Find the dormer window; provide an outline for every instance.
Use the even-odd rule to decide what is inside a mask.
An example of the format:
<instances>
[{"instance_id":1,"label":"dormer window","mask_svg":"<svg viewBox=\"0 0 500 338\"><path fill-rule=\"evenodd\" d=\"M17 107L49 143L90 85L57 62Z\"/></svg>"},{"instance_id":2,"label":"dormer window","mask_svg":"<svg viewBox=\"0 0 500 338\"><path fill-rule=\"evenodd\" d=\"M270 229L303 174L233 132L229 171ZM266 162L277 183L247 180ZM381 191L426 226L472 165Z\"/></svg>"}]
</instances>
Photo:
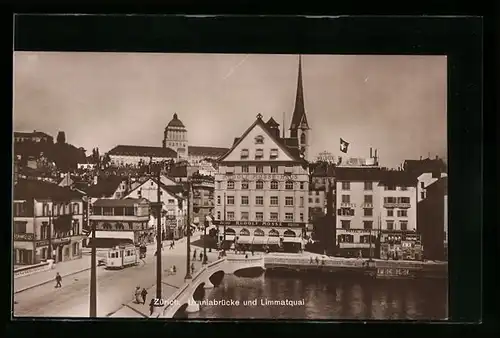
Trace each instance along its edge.
<instances>
[{"instance_id":1,"label":"dormer window","mask_svg":"<svg viewBox=\"0 0 500 338\"><path fill-rule=\"evenodd\" d=\"M241 151L240 158L243 159L247 159L249 156L249 150L247 149L242 149Z\"/></svg>"},{"instance_id":2,"label":"dormer window","mask_svg":"<svg viewBox=\"0 0 500 338\"><path fill-rule=\"evenodd\" d=\"M255 144L263 144L264 142L264 137L261 135L259 135L255 137Z\"/></svg>"},{"instance_id":3,"label":"dormer window","mask_svg":"<svg viewBox=\"0 0 500 338\"><path fill-rule=\"evenodd\" d=\"M256 149L255 158L256 159L262 159L264 155L264 153L263 149Z\"/></svg>"},{"instance_id":4,"label":"dormer window","mask_svg":"<svg viewBox=\"0 0 500 338\"><path fill-rule=\"evenodd\" d=\"M278 149L271 149L270 154L270 159L276 159L278 156Z\"/></svg>"}]
</instances>

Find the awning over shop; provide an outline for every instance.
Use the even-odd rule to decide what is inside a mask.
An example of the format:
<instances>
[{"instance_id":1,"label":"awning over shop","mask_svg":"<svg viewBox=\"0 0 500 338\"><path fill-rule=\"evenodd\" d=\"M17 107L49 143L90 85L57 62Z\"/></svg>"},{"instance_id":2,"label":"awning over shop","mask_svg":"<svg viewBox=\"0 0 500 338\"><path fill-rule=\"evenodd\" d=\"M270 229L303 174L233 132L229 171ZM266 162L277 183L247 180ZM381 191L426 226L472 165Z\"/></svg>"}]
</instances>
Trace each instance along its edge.
<instances>
[{"instance_id":1,"label":"awning over shop","mask_svg":"<svg viewBox=\"0 0 500 338\"><path fill-rule=\"evenodd\" d=\"M267 244L270 245L279 245L280 243L280 237L267 237L268 239Z\"/></svg>"},{"instance_id":2,"label":"awning over shop","mask_svg":"<svg viewBox=\"0 0 500 338\"><path fill-rule=\"evenodd\" d=\"M286 243L302 243L302 238L298 237L284 237L283 242Z\"/></svg>"},{"instance_id":3,"label":"awning over shop","mask_svg":"<svg viewBox=\"0 0 500 338\"><path fill-rule=\"evenodd\" d=\"M262 236L254 236L253 243L251 244L259 245L263 245L267 244L268 240L268 237Z\"/></svg>"},{"instance_id":4,"label":"awning over shop","mask_svg":"<svg viewBox=\"0 0 500 338\"><path fill-rule=\"evenodd\" d=\"M130 231L96 231L95 233L95 237L101 239L107 238L114 239L128 239L132 241L133 243L134 239L134 232ZM90 237L91 239L92 235L90 232L89 239Z\"/></svg>"},{"instance_id":5,"label":"awning over shop","mask_svg":"<svg viewBox=\"0 0 500 338\"><path fill-rule=\"evenodd\" d=\"M87 245L88 247L92 247L95 243L96 248L112 248L120 245L129 244L134 244L133 240L120 238L97 238L96 237L95 242L91 239Z\"/></svg>"},{"instance_id":6,"label":"awning over shop","mask_svg":"<svg viewBox=\"0 0 500 338\"><path fill-rule=\"evenodd\" d=\"M239 236L238 240L237 241L238 244L251 244L253 241L254 237L252 236Z\"/></svg>"},{"instance_id":7,"label":"awning over shop","mask_svg":"<svg viewBox=\"0 0 500 338\"><path fill-rule=\"evenodd\" d=\"M226 239L224 240L229 241L233 242L235 238L235 235L227 235L226 233L225 238Z\"/></svg>"}]
</instances>

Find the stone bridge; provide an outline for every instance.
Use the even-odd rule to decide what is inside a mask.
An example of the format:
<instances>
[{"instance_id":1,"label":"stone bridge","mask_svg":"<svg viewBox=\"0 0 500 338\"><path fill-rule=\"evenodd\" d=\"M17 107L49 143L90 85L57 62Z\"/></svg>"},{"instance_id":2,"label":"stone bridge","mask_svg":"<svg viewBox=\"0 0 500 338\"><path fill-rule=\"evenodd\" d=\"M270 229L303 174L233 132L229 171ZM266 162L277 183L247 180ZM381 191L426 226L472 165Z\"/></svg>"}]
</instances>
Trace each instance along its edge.
<instances>
[{"instance_id":1,"label":"stone bridge","mask_svg":"<svg viewBox=\"0 0 500 338\"><path fill-rule=\"evenodd\" d=\"M217 273L229 274L233 274L238 271L253 268L258 268L265 269L264 260L264 256L254 256L246 258L243 256L228 256L208 264L194 274L191 280L189 280L173 294L170 298L165 300L165 305L159 311L155 311L149 318L172 318L178 311L183 309L187 312L196 312L200 310L199 304L194 300L193 296L196 290L200 287L207 289L215 287L210 279Z\"/></svg>"}]
</instances>

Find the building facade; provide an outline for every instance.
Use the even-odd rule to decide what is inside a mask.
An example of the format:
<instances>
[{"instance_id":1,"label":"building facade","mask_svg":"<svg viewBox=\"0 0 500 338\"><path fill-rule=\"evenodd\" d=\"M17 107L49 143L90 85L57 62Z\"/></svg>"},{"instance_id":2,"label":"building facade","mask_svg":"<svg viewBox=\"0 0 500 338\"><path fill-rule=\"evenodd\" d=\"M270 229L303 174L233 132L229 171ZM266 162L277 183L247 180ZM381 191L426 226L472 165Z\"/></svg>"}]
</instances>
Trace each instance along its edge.
<instances>
[{"instance_id":1,"label":"building facade","mask_svg":"<svg viewBox=\"0 0 500 338\"><path fill-rule=\"evenodd\" d=\"M38 142L50 143L54 143L53 137L43 132L40 132L35 130L32 132L14 132L14 139L15 143L29 142L40 143Z\"/></svg>"},{"instance_id":2,"label":"building facade","mask_svg":"<svg viewBox=\"0 0 500 338\"><path fill-rule=\"evenodd\" d=\"M352 256L375 257L377 237L379 231L377 224L380 218L380 190L378 186L381 179L382 170L379 168L355 168L343 167L341 168L336 168L336 197L337 215L336 219L337 251L341 256Z\"/></svg>"},{"instance_id":3,"label":"building facade","mask_svg":"<svg viewBox=\"0 0 500 338\"><path fill-rule=\"evenodd\" d=\"M163 238L168 239L177 239L183 237L183 229L185 225L187 214L187 203L185 203L185 199L179 191L179 190L165 184L164 184L160 178L160 200L162 204L161 224L162 228ZM144 199L154 203L158 202L158 181L154 178L150 178L139 185L126 196L126 198L139 199ZM158 220L157 212L153 207L150 211L150 215L151 215L148 228L156 228Z\"/></svg>"},{"instance_id":4,"label":"building facade","mask_svg":"<svg viewBox=\"0 0 500 338\"><path fill-rule=\"evenodd\" d=\"M175 160L178 158L177 152L169 148L158 147L123 145L119 145L109 151L108 154L110 159L110 163L115 166L138 166L141 164L146 164L151 162L149 161L157 162Z\"/></svg>"},{"instance_id":5,"label":"building facade","mask_svg":"<svg viewBox=\"0 0 500 338\"><path fill-rule=\"evenodd\" d=\"M443 177L433 183L427 187L427 191L426 198L418 203L418 220L417 227L418 231L422 236L422 242L424 249L424 258L434 260L447 260L448 232L448 205L447 177Z\"/></svg>"},{"instance_id":6,"label":"building facade","mask_svg":"<svg viewBox=\"0 0 500 338\"><path fill-rule=\"evenodd\" d=\"M384 171L378 186L380 191L379 196L380 200L378 204L381 209L379 226L381 231L380 236L380 258L385 259L421 260L423 256L423 248L420 234L416 233L417 227L417 179L412 175L403 171Z\"/></svg>"},{"instance_id":7,"label":"building facade","mask_svg":"<svg viewBox=\"0 0 500 338\"><path fill-rule=\"evenodd\" d=\"M299 149L289 149L279 138L279 132L270 127L270 123L264 123L259 113L255 122L243 135L233 147L219 162L219 167L215 179L215 225L225 225L226 240L236 240L236 244L249 245L278 245L288 243L299 243L309 218L309 207L308 203L309 189L309 180L307 162L299 156Z\"/></svg>"},{"instance_id":8,"label":"building facade","mask_svg":"<svg viewBox=\"0 0 500 338\"><path fill-rule=\"evenodd\" d=\"M214 181L214 177L197 174L193 174L191 178L193 193L192 205L193 217L193 223L203 223L207 216L213 217L213 213L215 205L214 192L215 186Z\"/></svg>"},{"instance_id":9,"label":"building facade","mask_svg":"<svg viewBox=\"0 0 500 338\"><path fill-rule=\"evenodd\" d=\"M122 233L127 233L131 235L135 244L148 243L153 242L155 237L155 228L149 224L150 218L150 203L145 199L100 199L92 204L92 212L90 216L91 227L95 226L97 243L102 238L110 239L117 238L123 238ZM103 237L97 237L97 232ZM96 244L97 248L100 245Z\"/></svg>"},{"instance_id":10,"label":"building facade","mask_svg":"<svg viewBox=\"0 0 500 338\"><path fill-rule=\"evenodd\" d=\"M67 188L60 187L54 184L39 181L21 180L14 186L13 221L14 251L13 256L15 265L27 265L36 264L50 258L52 252L53 259L58 262L81 258L81 250L83 237L82 230L84 219L84 203L82 194ZM52 251L49 247L49 241L52 246ZM48 229L52 230L50 234Z\"/></svg>"}]
</instances>

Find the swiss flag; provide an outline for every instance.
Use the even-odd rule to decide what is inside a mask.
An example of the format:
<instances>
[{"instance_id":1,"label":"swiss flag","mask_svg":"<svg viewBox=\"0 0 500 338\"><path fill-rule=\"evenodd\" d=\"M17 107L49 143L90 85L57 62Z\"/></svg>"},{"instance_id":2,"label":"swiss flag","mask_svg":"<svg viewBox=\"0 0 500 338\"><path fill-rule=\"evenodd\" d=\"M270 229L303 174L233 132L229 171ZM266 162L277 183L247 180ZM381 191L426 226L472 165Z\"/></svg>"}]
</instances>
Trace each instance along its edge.
<instances>
[{"instance_id":1,"label":"swiss flag","mask_svg":"<svg viewBox=\"0 0 500 338\"><path fill-rule=\"evenodd\" d=\"M344 140L341 137L340 140L340 151L344 152L342 153L347 153L348 149L349 143Z\"/></svg>"}]
</instances>

